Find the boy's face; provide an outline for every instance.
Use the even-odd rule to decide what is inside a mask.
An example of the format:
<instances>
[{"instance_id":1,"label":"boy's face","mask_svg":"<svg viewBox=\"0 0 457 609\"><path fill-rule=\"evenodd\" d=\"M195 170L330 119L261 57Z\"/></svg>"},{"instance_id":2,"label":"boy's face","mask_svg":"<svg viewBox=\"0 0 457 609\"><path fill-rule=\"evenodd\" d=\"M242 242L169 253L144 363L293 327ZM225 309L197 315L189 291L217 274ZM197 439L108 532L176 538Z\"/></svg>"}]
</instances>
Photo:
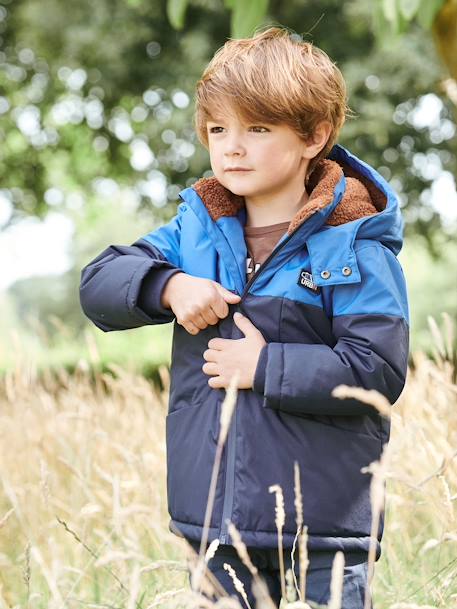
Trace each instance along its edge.
<instances>
[{"instance_id":1,"label":"boy's face","mask_svg":"<svg viewBox=\"0 0 457 609\"><path fill-rule=\"evenodd\" d=\"M304 141L287 124L269 124L264 122L244 123L233 114L224 111L211 118L207 123L208 142L211 166L215 177L229 190L235 194L250 197L266 196L278 193L293 182L304 184L307 167L311 158L315 156L316 152L311 152ZM234 167L242 167L249 171L229 171Z\"/></svg>"}]
</instances>

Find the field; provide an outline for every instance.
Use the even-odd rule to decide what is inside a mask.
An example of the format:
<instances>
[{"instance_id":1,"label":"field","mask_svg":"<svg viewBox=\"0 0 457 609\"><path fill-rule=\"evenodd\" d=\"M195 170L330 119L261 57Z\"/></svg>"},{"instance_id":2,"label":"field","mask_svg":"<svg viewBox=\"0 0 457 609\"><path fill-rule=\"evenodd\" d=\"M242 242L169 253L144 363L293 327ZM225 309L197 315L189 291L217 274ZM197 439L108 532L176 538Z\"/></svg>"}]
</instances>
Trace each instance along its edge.
<instances>
[{"instance_id":1,"label":"field","mask_svg":"<svg viewBox=\"0 0 457 609\"><path fill-rule=\"evenodd\" d=\"M186 543L169 532L166 501L165 424L169 378L167 366L160 367L161 390L136 372L111 364L109 372L93 372L98 353L92 344L88 361L81 360L73 375L63 369L38 375L36 363L24 353L17 357L15 366L2 376L0 388L0 608L48 609L95 607L112 609L198 607L188 584ZM387 505L382 557L376 564L373 587L375 609L404 609L420 607L457 608L457 393L453 328L449 317L444 314L438 324L430 318L430 339L435 345L432 358L419 351L413 352L405 390L391 412L392 426L389 456L380 471L387 484ZM228 600L220 599L214 607L235 607ZM282 602L281 607L306 607L305 603Z\"/></svg>"}]
</instances>

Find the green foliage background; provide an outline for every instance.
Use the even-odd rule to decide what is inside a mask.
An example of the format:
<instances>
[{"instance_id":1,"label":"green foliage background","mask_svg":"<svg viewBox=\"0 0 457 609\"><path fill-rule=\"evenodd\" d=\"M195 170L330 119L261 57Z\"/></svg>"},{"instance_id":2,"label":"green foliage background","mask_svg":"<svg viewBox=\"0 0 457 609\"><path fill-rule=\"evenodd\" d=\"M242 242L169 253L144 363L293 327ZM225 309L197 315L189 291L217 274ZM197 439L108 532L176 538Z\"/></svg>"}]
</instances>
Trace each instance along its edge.
<instances>
[{"instance_id":1,"label":"green foliage background","mask_svg":"<svg viewBox=\"0 0 457 609\"><path fill-rule=\"evenodd\" d=\"M342 70L348 85L350 106L357 117L346 122L339 141L382 173L400 195L406 224L404 249L400 255L410 289L412 348L429 349L427 315L457 314L454 261L456 257L455 226L447 226L430 203L432 182L441 170L456 175L455 108L443 92L441 82L447 75L434 50L421 2L409 3L409 14L405 3L395 4L403 21L392 13L392 3L363 0L308 2L253 2L251 17L241 10L246 3L211 0L178 1L100 0L96 4L83 0L70 6L58 0L1 0L0 5L0 193L12 209L3 231L31 216L43 218L52 211L72 219L75 229L70 247L71 268L61 276L36 277L17 281L2 298L3 309L1 368L11 365L17 355L15 344L20 340L26 354L35 353L43 366L64 362L72 367L87 354L87 332L95 337L102 359L124 360L126 352L134 364L149 369L151 363L168 359L171 326L104 334L89 325L79 308L78 289L80 268L111 243L129 243L175 215L178 192L211 170L207 153L197 140L192 125L194 86L207 62L225 40L251 23L284 25L324 49ZM413 113L426 95L434 95L442 104L438 121L428 126L418 126ZM149 150L149 162L138 162L137 150ZM161 196L151 187L161 183Z\"/></svg>"}]
</instances>

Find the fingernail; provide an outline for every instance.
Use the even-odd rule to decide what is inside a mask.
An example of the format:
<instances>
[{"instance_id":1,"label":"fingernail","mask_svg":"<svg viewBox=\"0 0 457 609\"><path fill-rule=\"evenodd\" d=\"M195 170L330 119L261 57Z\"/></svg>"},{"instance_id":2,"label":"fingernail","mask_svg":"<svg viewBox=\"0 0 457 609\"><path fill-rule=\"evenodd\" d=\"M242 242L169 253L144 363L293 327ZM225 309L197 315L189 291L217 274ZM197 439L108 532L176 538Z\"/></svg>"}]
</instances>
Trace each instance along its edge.
<instances>
[{"instance_id":1,"label":"fingernail","mask_svg":"<svg viewBox=\"0 0 457 609\"><path fill-rule=\"evenodd\" d=\"M239 312L235 312L234 314L234 318L236 316L238 318L242 317L242 314Z\"/></svg>"}]
</instances>

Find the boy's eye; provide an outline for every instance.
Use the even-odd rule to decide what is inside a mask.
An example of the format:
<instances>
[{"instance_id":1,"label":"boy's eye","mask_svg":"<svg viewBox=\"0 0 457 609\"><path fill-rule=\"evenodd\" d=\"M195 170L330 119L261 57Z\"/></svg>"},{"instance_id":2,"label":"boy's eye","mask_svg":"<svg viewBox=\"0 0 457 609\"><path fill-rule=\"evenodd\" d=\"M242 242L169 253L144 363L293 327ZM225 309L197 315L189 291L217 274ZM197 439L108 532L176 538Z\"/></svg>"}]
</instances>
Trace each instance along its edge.
<instances>
[{"instance_id":1,"label":"boy's eye","mask_svg":"<svg viewBox=\"0 0 457 609\"><path fill-rule=\"evenodd\" d=\"M268 132L268 129L262 126L250 126L249 129L253 129L258 130L262 129L265 131L263 132ZM210 128L209 129L210 133L220 133L220 131L216 131L214 130L223 129L223 127L212 127Z\"/></svg>"}]
</instances>

